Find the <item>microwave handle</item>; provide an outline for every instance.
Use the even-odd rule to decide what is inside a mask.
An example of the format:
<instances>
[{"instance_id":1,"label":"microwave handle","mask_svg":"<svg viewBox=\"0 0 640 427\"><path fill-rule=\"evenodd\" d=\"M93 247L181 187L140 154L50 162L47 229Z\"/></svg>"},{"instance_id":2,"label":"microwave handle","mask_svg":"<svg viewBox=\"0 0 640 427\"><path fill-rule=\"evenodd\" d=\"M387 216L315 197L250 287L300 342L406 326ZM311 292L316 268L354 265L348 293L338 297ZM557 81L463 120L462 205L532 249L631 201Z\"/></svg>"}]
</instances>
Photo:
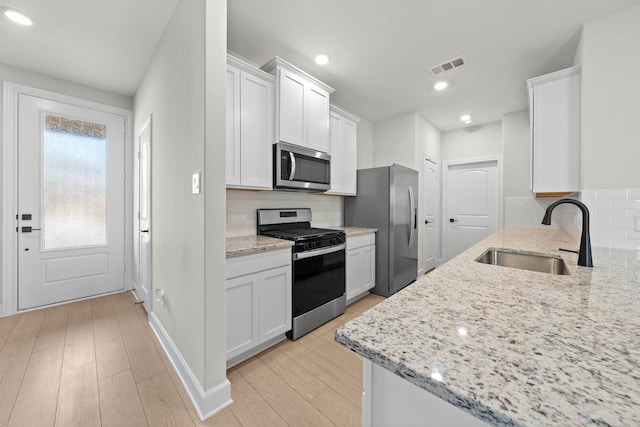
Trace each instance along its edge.
<instances>
[{"instance_id":1,"label":"microwave handle","mask_svg":"<svg viewBox=\"0 0 640 427\"><path fill-rule=\"evenodd\" d=\"M291 169L289 179L291 181L295 180L294 179L295 174L296 170L296 161L295 156L293 152L289 152L289 154L291 162Z\"/></svg>"}]
</instances>

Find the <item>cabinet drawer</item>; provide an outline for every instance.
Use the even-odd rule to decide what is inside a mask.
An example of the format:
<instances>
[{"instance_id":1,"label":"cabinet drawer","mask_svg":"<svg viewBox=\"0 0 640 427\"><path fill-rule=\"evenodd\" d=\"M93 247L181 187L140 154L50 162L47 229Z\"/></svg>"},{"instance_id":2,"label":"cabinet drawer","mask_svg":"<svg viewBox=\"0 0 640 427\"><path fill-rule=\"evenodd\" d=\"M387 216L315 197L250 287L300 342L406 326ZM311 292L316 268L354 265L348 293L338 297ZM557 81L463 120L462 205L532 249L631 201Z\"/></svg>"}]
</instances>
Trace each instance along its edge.
<instances>
[{"instance_id":1,"label":"cabinet drawer","mask_svg":"<svg viewBox=\"0 0 640 427\"><path fill-rule=\"evenodd\" d=\"M271 269L291 264L291 249L283 249L281 250L273 251L249 255L231 258L226 259L226 278L229 279L257 272Z\"/></svg>"},{"instance_id":2,"label":"cabinet drawer","mask_svg":"<svg viewBox=\"0 0 640 427\"><path fill-rule=\"evenodd\" d=\"M346 249L349 250L371 245L375 245L375 232L370 234L363 235L352 237L347 237L346 245Z\"/></svg>"}]
</instances>

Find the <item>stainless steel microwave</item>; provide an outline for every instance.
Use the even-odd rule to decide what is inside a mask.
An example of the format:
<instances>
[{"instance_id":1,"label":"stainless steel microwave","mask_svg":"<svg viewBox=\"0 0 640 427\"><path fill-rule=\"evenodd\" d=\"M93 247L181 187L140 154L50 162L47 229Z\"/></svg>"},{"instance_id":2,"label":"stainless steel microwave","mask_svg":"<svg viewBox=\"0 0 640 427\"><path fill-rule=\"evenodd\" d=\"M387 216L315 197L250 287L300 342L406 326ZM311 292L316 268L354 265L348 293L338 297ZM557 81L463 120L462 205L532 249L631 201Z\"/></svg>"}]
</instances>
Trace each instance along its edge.
<instances>
[{"instance_id":1,"label":"stainless steel microwave","mask_svg":"<svg viewBox=\"0 0 640 427\"><path fill-rule=\"evenodd\" d=\"M299 191L318 192L323 192L330 189L330 178L331 156L326 153L286 143L276 143L274 146L274 189Z\"/></svg>"}]
</instances>

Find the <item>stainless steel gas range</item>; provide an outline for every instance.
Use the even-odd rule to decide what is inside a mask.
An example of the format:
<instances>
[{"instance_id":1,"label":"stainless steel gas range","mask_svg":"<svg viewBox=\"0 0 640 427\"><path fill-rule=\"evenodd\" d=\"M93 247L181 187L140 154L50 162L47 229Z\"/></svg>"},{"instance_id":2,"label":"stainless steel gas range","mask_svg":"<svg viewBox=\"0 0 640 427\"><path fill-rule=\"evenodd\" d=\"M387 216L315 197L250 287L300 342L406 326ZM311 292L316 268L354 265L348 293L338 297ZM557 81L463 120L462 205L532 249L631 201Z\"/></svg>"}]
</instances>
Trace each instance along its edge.
<instances>
[{"instance_id":1,"label":"stainless steel gas range","mask_svg":"<svg viewBox=\"0 0 640 427\"><path fill-rule=\"evenodd\" d=\"M288 337L295 340L345 312L346 303L345 282L345 233L339 230L315 228L311 227L311 210L307 208L297 209L257 209L257 232L262 235L294 241L292 249L292 286L293 314L292 331L286 333Z\"/></svg>"}]
</instances>

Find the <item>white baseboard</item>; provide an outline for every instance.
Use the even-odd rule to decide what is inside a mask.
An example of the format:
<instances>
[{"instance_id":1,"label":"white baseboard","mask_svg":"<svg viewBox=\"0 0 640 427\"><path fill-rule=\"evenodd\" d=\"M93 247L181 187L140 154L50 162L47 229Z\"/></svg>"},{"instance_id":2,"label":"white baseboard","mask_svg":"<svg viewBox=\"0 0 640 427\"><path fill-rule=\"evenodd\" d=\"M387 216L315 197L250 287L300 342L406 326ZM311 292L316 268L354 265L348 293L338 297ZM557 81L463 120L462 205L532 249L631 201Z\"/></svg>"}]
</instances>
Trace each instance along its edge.
<instances>
[{"instance_id":1,"label":"white baseboard","mask_svg":"<svg viewBox=\"0 0 640 427\"><path fill-rule=\"evenodd\" d=\"M199 416L202 421L214 415L232 403L230 383L227 379L223 382L205 392L174 343L158 319L154 312L149 314L149 321L151 326L162 345L166 353L177 372Z\"/></svg>"}]
</instances>

